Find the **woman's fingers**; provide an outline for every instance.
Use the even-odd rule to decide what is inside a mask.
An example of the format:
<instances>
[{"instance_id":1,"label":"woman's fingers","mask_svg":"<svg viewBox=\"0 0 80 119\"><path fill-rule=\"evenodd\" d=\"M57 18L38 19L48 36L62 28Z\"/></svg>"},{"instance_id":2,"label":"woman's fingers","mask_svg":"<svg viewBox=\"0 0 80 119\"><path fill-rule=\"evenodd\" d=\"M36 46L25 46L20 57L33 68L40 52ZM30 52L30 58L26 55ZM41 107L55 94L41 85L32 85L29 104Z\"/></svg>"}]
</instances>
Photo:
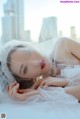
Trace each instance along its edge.
<instances>
[{"instance_id":1,"label":"woman's fingers","mask_svg":"<svg viewBox=\"0 0 80 119\"><path fill-rule=\"evenodd\" d=\"M21 100L22 101L26 99L28 97L26 95L15 92L14 95L15 98Z\"/></svg>"},{"instance_id":2,"label":"woman's fingers","mask_svg":"<svg viewBox=\"0 0 80 119\"><path fill-rule=\"evenodd\" d=\"M8 90L11 90L17 83L15 80L9 87L8 85Z\"/></svg>"},{"instance_id":3,"label":"woman's fingers","mask_svg":"<svg viewBox=\"0 0 80 119\"><path fill-rule=\"evenodd\" d=\"M22 101L28 98L28 97L33 96L39 94L39 92L35 90L31 91L30 91L26 93L21 94L17 93L16 93L15 97L20 100Z\"/></svg>"},{"instance_id":4,"label":"woman's fingers","mask_svg":"<svg viewBox=\"0 0 80 119\"><path fill-rule=\"evenodd\" d=\"M19 85L20 84L16 84L10 91L9 89L9 93L10 97L15 98L13 99L25 100L26 96L23 94L18 93Z\"/></svg>"},{"instance_id":5,"label":"woman's fingers","mask_svg":"<svg viewBox=\"0 0 80 119\"><path fill-rule=\"evenodd\" d=\"M13 88L17 83L15 80L14 82L9 86Z\"/></svg>"},{"instance_id":6,"label":"woman's fingers","mask_svg":"<svg viewBox=\"0 0 80 119\"><path fill-rule=\"evenodd\" d=\"M19 84L17 82L17 84L12 87L10 85L9 87L8 93L11 97L16 91L17 93L17 91L19 88Z\"/></svg>"},{"instance_id":7,"label":"woman's fingers","mask_svg":"<svg viewBox=\"0 0 80 119\"><path fill-rule=\"evenodd\" d=\"M44 87L53 86L58 86L58 84L56 80L43 80L45 81L41 82L40 87Z\"/></svg>"},{"instance_id":8,"label":"woman's fingers","mask_svg":"<svg viewBox=\"0 0 80 119\"><path fill-rule=\"evenodd\" d=\"M41 82L40 86L44 86L46 84L47 86L47 83L51 83L50 84L56 80L56 78L51 77L47 77L46 79Z\"/></svg>"},{"instance_id":9,"label":"woman's fingers","mask_svg":"<svg viewBox=\"0 0 80 119\"><path fill-rule=\"evenodd\" d=\"M58 87L57 84L56 84L53 82L48 82L46 83L45 84L43 87L46 87L51 86Z\"/></svg>"},{"instance_id":10,"label":"woman's fingers","mask_svg":"<svg viewBox=\"0 0 80 119\"><path fill-rule=\"evenodd\" d=\"M33 89L37 89L40 85L42 81L43 80L39 80L34 84Z\"/></svg>"},{"instance_id":11,"label":"woman's fingers","mask_svg":"<svg viewBox=\"0 0 80 119\"><path fill-rule=\"evenodd\" d=\"M40 93L36 90L31 90L33 91L30 91L24 94L25 96L30 97L28 96L33 96L38 94Z\"/></svg>"},{"instance_id":12,"label":"woman's fingers","mask_svg":"<svg viewBox=\"0 0 80 119\"><path fill-rule=\"evenodd\" d=\"M13 95L16 94L19 88L19 84L17 84L13 87L12 91Z\"/></svg>"},{"instance_id":13,"label":"woman's fingers","mask_svg":"<svg viewBox=\"0 0 80 119\"><path fill-rule=\"evenodd\" d=\"M46 82L47 84L47 80L45 80L41 82L40 87L44 86L45 84Z\"/></svg>"},{"instance_id":14,"label":"woman's fingers","mask_svg":"<svg viewBox=\"0 0 80 119\"><path fill-rule=\"evenodd\" d=\"M20 92L19 92L19 84L18 83L16 85L13 84L13 85L11 85L11 87L9 89L8 93L10 97L12 97L13 99L17 99L22 101L28 98L28 97L33 96L39 93L37 92L37 90L33 90L33 89L27 89L26 91L25 90L22 90L22 91L20 90ZM23 92L23 93L20 93L20 92ZM14 86L13 85L14 85Z\"/></svg>"}]
</instances>

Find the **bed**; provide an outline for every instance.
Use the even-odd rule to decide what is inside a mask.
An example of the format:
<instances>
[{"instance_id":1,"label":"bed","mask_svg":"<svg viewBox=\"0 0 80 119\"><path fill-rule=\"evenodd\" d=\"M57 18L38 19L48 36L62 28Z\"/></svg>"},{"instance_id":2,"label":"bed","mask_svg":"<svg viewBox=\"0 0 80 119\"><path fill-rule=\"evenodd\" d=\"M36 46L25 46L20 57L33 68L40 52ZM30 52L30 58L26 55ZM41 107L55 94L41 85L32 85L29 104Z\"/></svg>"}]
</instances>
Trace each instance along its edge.
<instances>
[{"instance_id":1,"label":"bed","mask_svg":"<svg viewBox=\"0 0 80 119\"><path fill-rule=\"evenodd\" d=\"M0 114L2 113L6 114L6 118L4 119L80 119L80 104L72 105L57 103L51 104L47 103L43 103L30 105L19 104L13 103L1 103L0 106Z\"/></svg>"},{"instance_id":2,"label":"bed","mask_svg":"<svg viewBox=\"0 0 80 119\"><path fill-rule=\"evenodd\" d=\"M77 102L73 104L71 103L66 103L58 102L56 103L55 101L49 102L51 101L47 102L48 101L44 102L36 103L32 103L26 104L28 103L22 103L15 101L10 101L12 100L6 97L8 96L4 97L5 98L5 102L3 98L2 97L2 100L0 102L0 118L3 119L1 118L8 119L80 119L80 103ZM45 43L41 43L38 45L36 45L36 48L41 49L40 51L44 53L46 52L46 56L47 55L48 55L53 47L55 41L51 40L52 41L46 41ZM50 46L48 45L49 43L50 45ZM48 48L48 52L45 51L47 51Z\"/></svg>"}]
</instances>

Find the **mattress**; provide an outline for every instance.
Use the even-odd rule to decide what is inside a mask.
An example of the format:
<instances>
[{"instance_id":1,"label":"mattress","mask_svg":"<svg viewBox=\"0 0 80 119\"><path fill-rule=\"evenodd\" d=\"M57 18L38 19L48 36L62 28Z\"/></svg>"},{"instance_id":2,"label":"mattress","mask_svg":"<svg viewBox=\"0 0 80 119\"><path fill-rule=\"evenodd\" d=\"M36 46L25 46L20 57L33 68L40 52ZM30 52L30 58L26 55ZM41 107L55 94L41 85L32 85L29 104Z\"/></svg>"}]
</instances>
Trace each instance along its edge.
<instances>
[{"instance_id":1,"label":"mattress","mask_svg":"<svg viewBox=\"0 0 80 119\"><path fill-rule=\"evenodd\" d=\"M57 103L53 103L55 104L49 103L42 103L30 105L31 104L27 105L23 104L11 103L3 103L5 104L0 104L0 114L4 114L6 115L5 119L80 119L80 104L68 105L69 104Z\"/></svg>"},{"instance_id":2,"label":"mattress","mask_svg":"<svg viewBox=\"0 0 80 119\"><path fill-rule=\"evenodd\" d=\"M61 94L59 91L62 89L55 89L58 91L52 90L54 88L51 87L48 91L40 89L41 90L44 97L42 99L44 98L44 100L41 100L41 97L40 99L33 96L32 98L25 101L12 100L12 99L6 96L0 100L0 116L5 114L5 118L3 119L28 119L26 118L31 119L80 119L80 103L78 103L77 99L70 95L68 95L65 93L61 91ZM45 97L47 97L46 99L45 101ZM38 100L33 100L36 99ZM52 91L52 94L51 92Z\"/></svg>"}]
</instances>

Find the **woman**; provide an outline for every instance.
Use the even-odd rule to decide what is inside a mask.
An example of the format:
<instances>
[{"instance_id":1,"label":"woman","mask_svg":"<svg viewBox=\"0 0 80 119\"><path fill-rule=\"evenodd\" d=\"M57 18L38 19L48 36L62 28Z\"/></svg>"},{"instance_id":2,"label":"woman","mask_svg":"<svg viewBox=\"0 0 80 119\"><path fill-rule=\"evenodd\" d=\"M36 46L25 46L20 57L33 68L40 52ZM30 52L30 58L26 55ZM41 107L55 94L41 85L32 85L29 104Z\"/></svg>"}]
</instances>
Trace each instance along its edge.
<instances>
[{"instance_id":1,"label":"woman","mask_svg":"<svg viewBox=\"0 0 80 119\"><path fill-rule=\"evenodd\" d=\"M31 92L35 94L38 93L37 90L34 90L40 86L49 86L51 85L60 87L64 87L65 92L74 96L80 100L80 95L79 93L80 89L80 85L65 87L67 86L69 82L68 79L64 78L53 78L49 76L59 76L61 72L61 69L64 68L63 64L68 65L75 65L80 64L80 56L79 52L80 48L80 44L71 40L67 38L62 38L60 39L59 39L55 46L55 47L51 54L50 59L47 58L42 55L30 46L25 44L25 43L20 42L16 42L8 43L1 51L1 55L0 53L1 59L1 72L2 80L4 86L8 88L7 89L8 94L19 99L23 100L27 98L27 96L31 95ZM40 76L40 79L42 76L43 80L36 81ZM16 82L13 81L17 80L16 81ZM61 63L61 68L60 66Z\"/></svg>"}]
</instances>

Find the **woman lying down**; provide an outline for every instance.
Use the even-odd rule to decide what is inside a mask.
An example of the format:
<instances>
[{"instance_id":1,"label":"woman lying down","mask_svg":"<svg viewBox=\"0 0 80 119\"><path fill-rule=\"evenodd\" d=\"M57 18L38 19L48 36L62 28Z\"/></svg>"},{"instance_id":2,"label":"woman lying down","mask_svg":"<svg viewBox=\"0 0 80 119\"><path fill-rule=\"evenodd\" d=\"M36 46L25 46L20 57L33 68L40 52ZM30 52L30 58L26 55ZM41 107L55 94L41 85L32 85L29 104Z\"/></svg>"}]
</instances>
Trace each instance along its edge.
<instances>
[{"instance_id":1,"label":"woman lying down","mask_svg":"<svg viewBox=\"0 0 80 119\"><path fill-rule=\"evenodd\" d=\"M44 99L44 93L42 92L53 90L54 93L55 91L59 94L66 93L64 94L68 94L74 98L78 99L79 102L80 100L80 56L80 52L79 54L80 48L80 44L68 38L63 37L65 38L60 38L56 43L54 48L49 58L44 56L38 51L36 51L33 47L29 45L25 42L19 41L14 40L7 43L0 51L0 80L2 91L4 91L4 93L7 93L10 97L20 100L26 100L28 97L36 95L42 96ZM56 99L56 93L54 96L52 92L51 95L53 95L54 99ZM67 96L65 99L66 100Z\"/></svg>"}]
</instances>

